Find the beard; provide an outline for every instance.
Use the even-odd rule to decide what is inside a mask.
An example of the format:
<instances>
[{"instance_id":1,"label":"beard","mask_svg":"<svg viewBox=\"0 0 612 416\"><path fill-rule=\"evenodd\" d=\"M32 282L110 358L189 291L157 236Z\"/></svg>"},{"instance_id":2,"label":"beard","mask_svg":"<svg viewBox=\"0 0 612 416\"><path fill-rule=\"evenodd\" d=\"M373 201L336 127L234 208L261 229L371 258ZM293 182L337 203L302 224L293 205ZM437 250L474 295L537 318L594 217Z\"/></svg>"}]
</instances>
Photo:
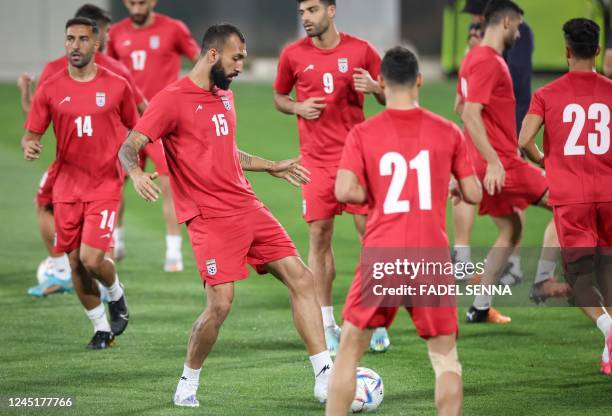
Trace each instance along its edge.
<instances>
[{"instance_id":1,"label":"beard","mask_svg":"<svg viewBox=\"0 0 612 416\"><path fill-rule=\"evenodd\" d=\"M512 34L514 35L507 37L509 38L504 39L504 46L506 50L510 49L516 44L518 40L515 36L515 34Z\"/></svg>"},{"instance_id":2,"label":"beard","mask_svg":"<svg viewBox=\"0 0 612 416\"><path fill-rule=\"evenodd\" d=\"M226 74L221 63L221 59L215 63L211 69L210 77L212 84L223 90L228 90L232 81L232 79Z\"/></svg>"},{"instance_id":3,"label":"beard","mask_svg":"<svg viewBox=\"0 0 612 416\"><path fill-rule=\"evenodd\" d=\"M72 58L72 54L69 55L68 58L71 65L76 68L80 69L86 66L91 62L93 55L94 54L88 54L80 53L80 58L76 61L75 62Z\"/></svg>"},{"instance_id":4,"label":"beard","mask_svg":"<svg viewBox=\"0 0 612 416\"><path fill-rule=\"evenodd\" d=\"M142 26L146 22L150 15L150 12L146 12L148 13L144 14L130 15L130 18L133 23L138 26Z\"/></svg>"},{"instance_id":5,"label":"beard","mask_svg":"<svg viewBox=\"0 0 612 416\"><path fill-rule=\"evenodd\" d=\"M312 27L311 31L306 30L306 28L304 28L308 37L318 37L327 32L329 28L329 24L325 25L326 24L322 23L318 25L312 25Z\"/></svg>"}]
</instances>

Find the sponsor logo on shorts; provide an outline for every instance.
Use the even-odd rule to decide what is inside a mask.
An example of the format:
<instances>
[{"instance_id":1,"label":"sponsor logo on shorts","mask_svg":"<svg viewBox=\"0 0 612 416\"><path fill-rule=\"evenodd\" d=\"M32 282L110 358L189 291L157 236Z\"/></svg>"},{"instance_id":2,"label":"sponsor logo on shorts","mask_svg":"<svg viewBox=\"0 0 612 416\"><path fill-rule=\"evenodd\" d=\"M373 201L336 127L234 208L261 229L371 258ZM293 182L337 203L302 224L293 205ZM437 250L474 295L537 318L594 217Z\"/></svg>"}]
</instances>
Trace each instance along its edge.
<instances>
[{"instance_id":1,"label":"sponsor logo on shorts","mask_svg":"<svg viewBox=\"0 0 612 416\"><path fill-rule=\"evenodd\" d=\"M216 259L211 259L206 261L207 271L207 273L211 276L212 276L216 275L217 271Z\"/></svg>"}]
</instances>

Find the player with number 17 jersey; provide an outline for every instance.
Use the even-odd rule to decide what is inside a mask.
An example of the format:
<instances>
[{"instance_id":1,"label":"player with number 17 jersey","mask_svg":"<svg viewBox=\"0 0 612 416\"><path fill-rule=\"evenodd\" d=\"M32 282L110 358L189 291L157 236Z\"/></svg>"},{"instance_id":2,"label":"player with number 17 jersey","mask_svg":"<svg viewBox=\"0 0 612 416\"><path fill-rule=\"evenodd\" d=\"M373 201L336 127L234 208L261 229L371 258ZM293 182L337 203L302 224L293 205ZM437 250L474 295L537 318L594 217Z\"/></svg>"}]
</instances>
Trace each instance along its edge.
<instances>
[{"instance_id":1,"label":"player with number 17 jersey","mask_svg":"<svg viewBox=\"0 0 612 416\"><path fill-rule=\"evenodd\" d=\"M89 82L79 82L71 78L67 69L57 73L37 88L25 126L28 131L43 135L52 121L57 144L56 157L57 172L53 190L53 204L56 211L57 251L69 252L77 248L81 238L70 218L59 213L71 211L75 203L88 205L100 212L90 213L98 218L101 211L116 212L120 200L124 175L119 165L117 155L128 128L132 128L136 123L138 116L133 92L125 79L98 65L96 76ZM83 232L83 243L105 251L112 240L102 235L110 232L104 228L95 232ZM101 228L97 222L90 230Z\"/></svg>"}]
</instances>

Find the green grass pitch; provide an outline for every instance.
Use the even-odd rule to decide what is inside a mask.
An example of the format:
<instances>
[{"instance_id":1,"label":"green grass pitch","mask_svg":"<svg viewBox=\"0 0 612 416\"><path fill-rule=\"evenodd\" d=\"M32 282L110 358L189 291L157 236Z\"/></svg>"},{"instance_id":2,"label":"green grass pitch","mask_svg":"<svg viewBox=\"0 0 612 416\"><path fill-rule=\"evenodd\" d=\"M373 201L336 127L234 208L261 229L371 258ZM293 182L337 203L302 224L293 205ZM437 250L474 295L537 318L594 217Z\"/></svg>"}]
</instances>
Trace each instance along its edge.
<instances>
[{"instance_id":1,"label":"green grass pitch","mask_svg":"<svg viewBox=\"0 0 612 416\"><path fill-rule=\"evenodd\" d=\"M0 255L0 397L75 397L75 407L65 413L83 415L183 414L224 415L323 415L323 407L314 401L312 372L308 358L291 321L286 290L272 278L253 276L238 284L234 307L202 372L200 394L201 407L195 411L174 409L170 400L182 367L191 325L204 306L205 299L188 241L184 243L185 272L171 275L162 273L165 243L160 204L152 205L139 200L130 186L127 192L126 235L127 257L118 267L131 306L131 325L113 349L96 353L83 348L91 336L91 326L74 295L53 296L47 299L30 299L25 290L35 283L35 268L45 255L38 234L32 201L41 175L54 153L53 139L47 134L43 159L35 164L23 161L19 145L23 118L19 109L17 88L6 84L0 87L0 222L1 226ZM459 350L464 370L465 415L610 415L612 382L597 373L602 337L598 330L575 308L505 308L514 320L509 326L460 326ZM361 364L377 371L384 379L386 394L379 415L433 415L433 377L424 343L418 338L406 313L400 313L390 332L393 347L384 355L367 354ZM296 121L273 110L271 85L238 83L235 87L238 116L238 142L241 149L272 159L291 157L297 154ZM307 228L301 218L301 200L298 190L265 174L248 174L256 192L288 230L303 255L307 254ZM337 266L337 280L334 293L338 318L357 260L359 245L350 217L344 216L337 219L334 244ZM420 104L450 118L455 84L450 81L425 85ZM524 242L526 247L538 247L550 214L534 208L529 210ZM495 236L492 222L481 218L476 223L473 246L489 245ZM0 414L45 414L45 410L3 410ZM378 106L368 98L368 115L380 111Z\"/></svg>"}]
</instances>

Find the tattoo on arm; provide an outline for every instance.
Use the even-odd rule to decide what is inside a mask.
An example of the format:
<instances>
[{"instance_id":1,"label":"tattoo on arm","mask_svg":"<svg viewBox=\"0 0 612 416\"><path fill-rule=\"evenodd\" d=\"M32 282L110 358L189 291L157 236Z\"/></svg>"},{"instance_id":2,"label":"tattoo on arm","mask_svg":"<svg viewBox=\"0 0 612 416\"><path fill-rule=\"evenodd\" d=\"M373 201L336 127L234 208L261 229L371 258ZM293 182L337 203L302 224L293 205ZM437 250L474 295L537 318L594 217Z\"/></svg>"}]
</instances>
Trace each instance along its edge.
<instances>
[{"instance_id":1,"label":"tattoo on arm","mask_svg":"<svg viewBox=\"0 0 612 416\"><path fill-rule=\"evenodd\" d=\"M252 167L253 160L253 156L240 150L238 150L239 159L241 167L244 169L248 169Z\"/></svg>"},{"instance_id":2,"label":"tattoo on arm","mask_svg":"<svg viewBox=\"0 0 612 416\"><path fill-rule=\"evenodd\" d=\"M131 131L126 140L121 147L119 153L119 158L124 168L127 172L131 172L135 168L139 167L139 151L149 143L149 139L144 135L136 131Z\"/></svg>"}]
</instances>

